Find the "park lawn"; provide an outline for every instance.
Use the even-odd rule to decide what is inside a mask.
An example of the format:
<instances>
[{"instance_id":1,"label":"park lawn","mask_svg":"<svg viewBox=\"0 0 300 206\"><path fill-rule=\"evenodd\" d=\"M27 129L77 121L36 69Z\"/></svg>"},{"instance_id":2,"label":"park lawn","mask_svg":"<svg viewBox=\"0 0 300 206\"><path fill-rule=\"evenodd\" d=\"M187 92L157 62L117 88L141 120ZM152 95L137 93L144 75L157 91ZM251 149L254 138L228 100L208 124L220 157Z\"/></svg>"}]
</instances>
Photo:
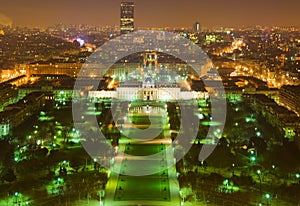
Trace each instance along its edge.
<instances>
[{"instance_id":1,"label":"park lawn","mask_svg":"<svg viewBox=\"0 0 300 206\"><path fill-rule=\"evenodd\" d=\"M115 201L130 201L134 200L165 201L170 201L170 193L169 182L167 177L160 178L156 176L146 176L140 177L126 176L120 175L117 187L115 194Z\"/></svg>"},{"instance_id":2,"label":"park lawn","mask_svg":"<svg viewBox=\"0 0 300 206\"><path fill-rule=\"evenodd\" d=\"M129 155L136 156L147 156L156 154L164 150L165 150L165 145L160 145L142 144L127 144L125 149L125 153Z\"/></svg>"}]
</instances>

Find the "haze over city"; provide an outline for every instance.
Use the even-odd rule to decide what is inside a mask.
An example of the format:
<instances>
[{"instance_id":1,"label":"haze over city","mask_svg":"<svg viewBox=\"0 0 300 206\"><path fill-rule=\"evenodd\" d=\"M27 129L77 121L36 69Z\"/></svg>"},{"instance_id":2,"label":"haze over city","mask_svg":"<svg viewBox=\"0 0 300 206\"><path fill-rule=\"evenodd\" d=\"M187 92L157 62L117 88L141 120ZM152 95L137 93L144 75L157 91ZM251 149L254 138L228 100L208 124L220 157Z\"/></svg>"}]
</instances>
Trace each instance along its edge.
<instances>
[{"instance_id":1,"label":"haze over city","mask_svg":"<svg viewBox=\"0 0 300 206\"><path fill-rule=\"evenodd\" d=\"M300 1L296 0L288 0L284 1L276 0L255 0L251 1L241 0L231 0L227 1L221 0L206 1L200 0L165 0L161 1L157 0L150 1L146 0L135 1L136 15L136 27L190 27L192 22L199 21L204 27L227 26L251 26L255 25L272 26L300 26L299 20L300 14L298 10L300 6ZM58 23L71 24L88 24L100 26L111 25L119 25L119 8L120 0L109 1L107 0L92 0L86 1L80 0L76 1L66 0L62 1L58 0L47 1L33 0L19 1L1 0L0 19L0 23L8 24L12 23L17 26L40 27L51 26Z\"/></svg>"}]
</instances>

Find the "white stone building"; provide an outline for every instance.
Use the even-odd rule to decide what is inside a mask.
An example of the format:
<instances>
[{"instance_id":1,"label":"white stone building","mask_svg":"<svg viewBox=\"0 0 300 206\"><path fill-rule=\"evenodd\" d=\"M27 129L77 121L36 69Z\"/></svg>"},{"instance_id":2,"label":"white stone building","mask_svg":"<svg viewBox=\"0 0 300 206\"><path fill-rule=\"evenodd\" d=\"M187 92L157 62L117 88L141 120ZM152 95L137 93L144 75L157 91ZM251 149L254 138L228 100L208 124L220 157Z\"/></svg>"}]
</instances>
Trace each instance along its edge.
<instances>
[{"instance_id":1,"label":"white stone building","mask_svg":"<svg viewBox=\"0 0 300 206\"><path fill-rule=\"evenodd\" d=\"M89 91L89 97L94 99L113 98L123 100L132 100L153 101L159 100L164 101L180 100L199 99L204 99L208 98L208 93L201 91L183 91L178 84L174 83L157 83L150 77L146 77L143 82L134 81L122 83L117 87L115 91L108 91L104 90L100 91Z\"/></svg>"}]
</instances>

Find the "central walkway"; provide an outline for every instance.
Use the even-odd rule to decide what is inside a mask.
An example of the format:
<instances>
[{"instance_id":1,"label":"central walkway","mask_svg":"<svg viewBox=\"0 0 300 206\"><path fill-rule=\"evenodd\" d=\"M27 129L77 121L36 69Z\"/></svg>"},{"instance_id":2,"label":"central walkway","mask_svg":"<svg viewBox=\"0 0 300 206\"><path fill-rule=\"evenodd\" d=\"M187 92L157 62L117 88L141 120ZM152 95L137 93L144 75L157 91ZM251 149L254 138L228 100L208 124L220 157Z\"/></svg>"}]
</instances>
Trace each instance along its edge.
<instances>
[{"instance_id":1,"label":"central walkway","mask_svg":"<svg viewBox=\"0 0 300 206\"><path fill-rule=\"evenodd\" d=\"M111 169L112 173L106 187L105 205L110 206L180 206L179 187L175 165L168 168L168 165L174 165L174 159L173 150L171 147L171 140L169 136L169 130L167 114L165 108L154 108L148 107L130 108L122 129L123 133L128 137L120 139L118 154L115 158L115 163ZM136 128L149 129L150 133L155 134L159 131L159 136L150 140L144 135L140 137L136 137ZM150 118L151 125L148 123ZM138 174L147 174L141 176Z\"/></svg>"}]
</instances>

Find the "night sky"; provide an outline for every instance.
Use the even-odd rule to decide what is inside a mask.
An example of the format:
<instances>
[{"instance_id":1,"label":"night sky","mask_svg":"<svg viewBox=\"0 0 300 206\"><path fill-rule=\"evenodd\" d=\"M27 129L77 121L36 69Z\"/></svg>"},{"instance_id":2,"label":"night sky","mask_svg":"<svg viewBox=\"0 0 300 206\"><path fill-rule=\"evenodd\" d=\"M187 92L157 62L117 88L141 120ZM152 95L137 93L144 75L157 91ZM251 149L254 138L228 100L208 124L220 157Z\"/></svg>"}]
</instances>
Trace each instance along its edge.
<instances>
[{"instance_id":1,"label":"night sky","mask_svg":"<svg viewBox=\"0 0 300 206\"><path fill-rule=\"evenodd\" d=\"M136 9L135 10L136 25L139 27L159 27L163 26L178 27L190 27L198 20L204 27L225 26L248 26L252 25L279 26L300 26L300 0L202 0L135 0ZM8 24L11 21L14 25L23 26L41 26L43 27L59 23L72 24L89 24L102 26L107 25L119 25L120 4L121 0L0 0L0 23Z\"/></svg>"}]
</instances>

